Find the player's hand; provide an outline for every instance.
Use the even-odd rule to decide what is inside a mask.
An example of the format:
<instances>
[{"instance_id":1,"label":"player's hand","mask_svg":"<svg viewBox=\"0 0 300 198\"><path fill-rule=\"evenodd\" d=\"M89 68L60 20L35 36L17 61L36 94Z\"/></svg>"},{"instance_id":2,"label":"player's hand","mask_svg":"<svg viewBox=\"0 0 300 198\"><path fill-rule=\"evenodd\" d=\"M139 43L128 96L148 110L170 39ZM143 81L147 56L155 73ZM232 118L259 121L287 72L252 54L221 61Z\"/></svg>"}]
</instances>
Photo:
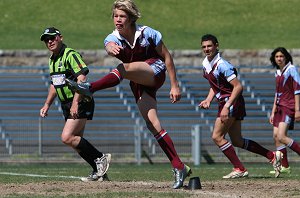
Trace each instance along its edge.
<instances>
[{"instance_id":1,"label":"player's hand","mask_svg":"<svg viewBox=\"0 0 300 198\"><path fill-rule=\"evenodd\" d=\"M45 104L40 110L40 116L44 118L47 117L49 108L49 105Z\"/></svg>"},{"instance_id":2,"label":"player's hand","mask_svg":"<svg viewBox=\"0 0 300 198\"><path fill-rule=\"evenodd\" d=\"M108 44L105 48L108 54L112 56L114 56L118 55L123 48L123 47L116 44Z\"/></svg>"},{"instance_id":3,"label":"player's hand","mask_svg":"<svg viewBox=\"0 0 300 198\"><path fill-rule=\"evenodd\" d=\"M79 117L78 110L78 103L77 102L73 102L71 107L70 110L70 114L71 116L74 120L78 118Z\"/></svg>"},{"instance_id":4,"label":"player's hand","mask_svg":"<svg viewBox=\"0 0 300 198\"><path fill-rule=\"evenodd\" d=\"M220 114L220 118L222 123L226 122L229 118L229 109L228 108L224 106Z\"/></svg>"},{"instance_id":5,"label":"player's hand","mask_svg":"<svg viewBox=\"0 0 300 198\"><path fill-rule=\"evenodd\" d=\"M300 121L300 111L295 111L295 121L298 122Z\"/></svg>"},{"instance_id":6,"label":"player's hand","mask_svg":"<svg viewBox=\"0 0 300 198\"><path fill-rule=\"evenodd\" d=\"M199 107L205 109L209 109L210 105L210 102L206 100L201 101L198 105Z\"/></svg>"},{"instance_id":7,"label":"player's hand","mask_svg":"<svg viewBox=\"0 0 300 198\"><path fill-rule=\"evenodd\" d=\"M170 95L170 97L171 103L175 103L179 101L180 101L181 97L181 95L179 87L173 87L175 88L171 88Z\"/></svg>"},{"instance_id":8,"label":"player's hand","mask_svg":"<svg viewBox=\"0 0 300 198\"><path fill-rule=\"evenodd\" d=\"M273 122L274 114L272 114L269 119L269 122L272 126L273 124Z\"/></svg>"}]
</instances>

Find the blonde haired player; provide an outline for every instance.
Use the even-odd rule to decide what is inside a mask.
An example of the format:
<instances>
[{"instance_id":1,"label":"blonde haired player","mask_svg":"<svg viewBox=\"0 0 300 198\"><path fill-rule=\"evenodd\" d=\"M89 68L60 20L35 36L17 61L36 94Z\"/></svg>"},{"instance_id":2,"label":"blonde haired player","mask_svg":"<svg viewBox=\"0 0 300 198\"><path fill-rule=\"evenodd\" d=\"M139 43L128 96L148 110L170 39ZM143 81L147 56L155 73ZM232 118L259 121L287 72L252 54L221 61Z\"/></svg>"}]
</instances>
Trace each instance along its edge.
<instances>
[{"instance_id":1,"label":"blonde haired player","mask_svg":"<svg viewBox=\"0 0 300 198\"><path fill-rule=\"evenodd\" d=\"M157 109L156 92L163 84L165 80L165 74L167 69L171 84L170 97L171 103L175 103L179 101L181 96L174 65L173 60L167 48L163 42L161 33L150 27L136 24L137 19L140 18L140 12L132 0L119 0L114 2L112 9L112 16L115 27L115 30L105 38L104 42L105 48L108 54L117 58L123 62L119 65L107 75L95 82L89 83L82 83L78 84L72 81L69 81L70 86L76 91L90 97L96 91L117 85L121 82L123 78L130 80L130 85L140 112L146 123L147 127L151 132L170 161L173 168L175 179L173 186L174 189L181 188L186 177L190 175L191 171L190 167L184 164L179 157L176 151L172 140L167 131L162 127L157 114Z\"/></svg>"}]
</instances>

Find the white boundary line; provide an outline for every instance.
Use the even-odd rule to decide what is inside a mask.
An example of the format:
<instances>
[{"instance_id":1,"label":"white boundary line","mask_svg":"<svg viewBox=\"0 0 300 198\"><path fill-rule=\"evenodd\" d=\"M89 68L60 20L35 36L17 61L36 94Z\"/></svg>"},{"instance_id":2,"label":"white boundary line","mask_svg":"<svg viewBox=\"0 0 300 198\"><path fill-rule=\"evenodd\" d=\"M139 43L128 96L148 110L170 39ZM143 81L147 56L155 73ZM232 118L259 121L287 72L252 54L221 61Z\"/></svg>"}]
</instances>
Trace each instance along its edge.
<instances>
[{"instance_id":1,"label":"white boundary line","mask_svg":"<svg viewBox=\"0 0 300 198\"><path fill-rule=\"evenodd\" d=\"M0 172L0 175L5 175L20 176L33 177L48 178L62 178L75 179L79 179L82 177L72 176L63 176L53 175L55 176L51 175L53 176L49 175L45 175L31 174L14 173L12 173L14 172Z\"/></svg>"}]
</instances>

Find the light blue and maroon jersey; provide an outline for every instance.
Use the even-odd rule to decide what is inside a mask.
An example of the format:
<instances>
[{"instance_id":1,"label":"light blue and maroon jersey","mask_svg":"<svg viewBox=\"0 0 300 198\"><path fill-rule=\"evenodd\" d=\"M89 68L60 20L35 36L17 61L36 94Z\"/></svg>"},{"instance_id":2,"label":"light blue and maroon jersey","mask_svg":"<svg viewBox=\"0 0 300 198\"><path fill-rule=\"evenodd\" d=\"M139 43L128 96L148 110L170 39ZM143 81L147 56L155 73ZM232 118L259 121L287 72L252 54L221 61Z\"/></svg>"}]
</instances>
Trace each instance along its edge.
<instances>
[{"instance_id":1,"label":"light blue and maroon jersey","mask_svg":"<svg viewBox=\"0 0 300 198\"><path fill-rule=\"evenodd\" d=\"M155 49L157 45L161 42L162 38L162 36L160 32L149 27L145 26L136 25L136 29L135 38L133 45L130 44L125 38L121 36L117 30L115 30L105 38L104 43L105 47L109 42L113 42L120 46L122 46L125 50L121 50L119 55L115 56L124 63L127 63L139 61L145 61L149 59L161 59L163 62L162 58L158 54Z\"/></svg>"},{"instance_id":2,"label":"light blue and maroon jersey","mask_svg":"<svg viewBox=\"0 0 300 198\"><path fill-rule=\"evenodd\" d=\"M225 104L228 100L232 93L233 87L229 82L237 77L237 72L235 68L228 62L221 57L219 52L210 63L207 58L204 59L203 63L203 75L208 81L215 94L215 96L218 100L219 105L218 112L218 117L220 117L220 114ZM241 93L238 97L230 107L229 110L229 116L234 117L238 120L243 120L246 115L245 104L244 98Z\"/></svg>"},{"instance_id":3,"label":"light blue and maroon jersey","mask_svg":"<svg viewBox=\"0 0 300 198\"><path fill-rule=\"evenodd\" d=\"M215 94L215 97L219 100L221 100L225 98L230 97L231 93L232 93L233 87L230 83L230 81L237 77L237 72L235 68L228 62L221 57L219 53L218 53L210 63L207 58L207 56L204 60L202 64L203 64L203 75L209 82L209 83Z\"/></svg>"},{"instance_id":4,"label":"light blue and maroon jersey","mask_svg":"<svg viewBox=\"0 0 300 198\"><path fill-rule=\"evenodd\" d=\"M295 111L295 96L296 94L300 94L300 77L296 67L289 62L283 69L283 71L277 70L275 74L276 80L276 93L277 99L276 104L280 106L284 106L291 110Z\"/></svg>"}]
</instances>

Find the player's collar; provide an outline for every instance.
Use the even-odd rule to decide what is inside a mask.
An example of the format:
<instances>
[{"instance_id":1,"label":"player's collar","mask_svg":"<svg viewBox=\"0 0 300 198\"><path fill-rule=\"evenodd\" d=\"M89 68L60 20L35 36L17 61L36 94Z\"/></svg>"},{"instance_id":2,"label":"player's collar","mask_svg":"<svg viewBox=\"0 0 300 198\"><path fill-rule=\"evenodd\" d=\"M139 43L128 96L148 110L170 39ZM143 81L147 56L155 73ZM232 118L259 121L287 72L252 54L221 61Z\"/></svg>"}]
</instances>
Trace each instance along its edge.
<instances>
[{"instance_id":1,"label":"player's collar","mask_svg":"<svg viewBox=\"0 0 300 198\"><path fill-rule=\"evenodd\" d=\"M277 69L277 75L282 75L283 72L284 74L284 72L288 67L292 65L291 61L290 63L289 61L288 64L284 66L284 69L283 67L282 71L279 69Z\"/></svg>"},{"instance_id":2,"label":"player's collar","mask_svg":"<svg viewBox=\"0 0 300 198\"><path fill-rule=\"evenodd\" d=\"M133 45L132 45L128 42L126 38L125 38L116 30L115 30L111 33L118 38L118 39L123 40L132 48L134 48L134 47L136 43L137 38L142 34L142 32L147 26L136 25L136 30L135 34L134 41Z\"/></svg>"},{"instance_id":3,"label":"player's collar","mask_svg":"<svg viewBox=\"0 0 300 198\"><path fill-rule=\"evenodd\" d=\"M221 58L220 53L217 53L215 57L214 56L213 60L209 62L208 58L207 60L207 55L205 58L202 63L203 67L204 67L206 72L209 73L210 73L215 63L216 64Z\"/></svg>"}]
</instances>

